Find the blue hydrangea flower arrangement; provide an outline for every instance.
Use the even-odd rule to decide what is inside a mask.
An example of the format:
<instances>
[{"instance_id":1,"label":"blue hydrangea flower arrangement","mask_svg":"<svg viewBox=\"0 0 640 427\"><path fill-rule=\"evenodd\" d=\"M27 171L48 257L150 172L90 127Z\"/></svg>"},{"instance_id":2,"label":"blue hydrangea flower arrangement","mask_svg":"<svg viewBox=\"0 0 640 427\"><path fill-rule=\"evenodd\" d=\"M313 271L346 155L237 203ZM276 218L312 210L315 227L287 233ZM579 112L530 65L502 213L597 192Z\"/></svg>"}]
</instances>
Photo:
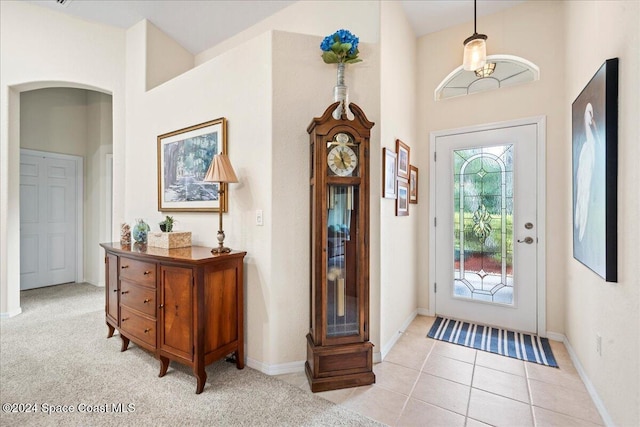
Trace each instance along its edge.
<instances>
[{"instance_id":1,"label":"blue hydrangea flower arrangement","mask_svg":"<svg viewBox=\"0 0 640 427\"><path fill-rule=\"evenodd\" d=\"M342 63L351 64L363 61L357 57L359 53L358 48L359 38L346 29L341 29L332 34L325 37L321 43L320 47L323 52L322 57L325 63L329 64L336 63Z\"/></svg>"}]
</instances>

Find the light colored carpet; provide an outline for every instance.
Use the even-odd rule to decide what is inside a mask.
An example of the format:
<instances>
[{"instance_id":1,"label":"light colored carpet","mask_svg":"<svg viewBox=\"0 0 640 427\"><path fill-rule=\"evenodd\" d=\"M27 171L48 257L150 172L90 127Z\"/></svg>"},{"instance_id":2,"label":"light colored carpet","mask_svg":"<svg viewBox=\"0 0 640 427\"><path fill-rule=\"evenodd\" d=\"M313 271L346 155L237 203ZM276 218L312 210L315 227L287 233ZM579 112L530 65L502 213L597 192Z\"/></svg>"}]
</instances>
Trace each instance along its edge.
<instances>
[{"instance_id":1,"label":"light colored carpet","mask_svg":"<svg viewBox=\"0 0 640 427\"><path fill-rule=\"evenodd\" d=\"M196 381L189 368L173 362L164 378L158 378L159 363L151 354L132 343L126 352L120 353L121 340L118 335L106 340L107 329L104 322L104 289L85 284L68 284L21 292L23 314L0 322L0 402L3 406L0 422L3 426L51 425L82 426L132 425L167 426L197 425L206 426L376 426L380 424L307 392L249 368L237 370L234 364L222 361L207 366L207 381L203 394L195 395ZM38 413L6 413L6 405L14 403L36 405ZM76 412L43 414L44 405L70 405ZM133 405L134 412L112 413L112 404ZM86 406L107 412L79 412Z\"/></svg>"}]
</instances>

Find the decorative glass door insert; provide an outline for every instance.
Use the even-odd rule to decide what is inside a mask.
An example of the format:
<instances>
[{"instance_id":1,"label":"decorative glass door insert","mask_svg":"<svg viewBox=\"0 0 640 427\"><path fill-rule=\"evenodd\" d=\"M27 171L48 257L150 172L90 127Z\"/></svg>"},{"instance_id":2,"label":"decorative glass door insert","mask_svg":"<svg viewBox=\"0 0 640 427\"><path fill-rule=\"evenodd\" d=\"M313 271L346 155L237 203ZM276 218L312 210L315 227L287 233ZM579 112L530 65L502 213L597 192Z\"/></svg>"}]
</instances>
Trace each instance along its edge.
<instances>
[{"instance_id":1,"label":"decorative glass door insert","mask_svg":"<svg viewBox=\"0 0 640 427\"><path fill-rule=\"evenodd\" d=\"M454 268L453 297L509 305L514 305L513 258L513 145L494 146L453 150L453 194Z\"/></svg>"}]
</instances>

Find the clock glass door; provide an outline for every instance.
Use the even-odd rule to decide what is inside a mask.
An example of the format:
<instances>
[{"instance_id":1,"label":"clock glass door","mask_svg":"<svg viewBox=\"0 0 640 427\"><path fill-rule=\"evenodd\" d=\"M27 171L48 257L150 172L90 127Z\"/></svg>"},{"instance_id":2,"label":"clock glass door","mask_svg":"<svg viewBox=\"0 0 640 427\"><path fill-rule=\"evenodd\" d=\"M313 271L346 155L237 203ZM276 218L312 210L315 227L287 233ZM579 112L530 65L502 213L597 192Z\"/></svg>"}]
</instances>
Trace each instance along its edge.
<instances>
[{"instance_id":1,"label":"clock glass door","mask_svg":"<svg viewBox=\"0 0 640 427\"><path fill-rule=\"evenodd\" d=\"M327 296L327 304L326 329L327 337L339 337L359 334L359 293L357 264L358 254L357 233L359 189L354 185L339 185L329 184L327 195L328 223L327 236Z\"/></svg>"}]
</instances>

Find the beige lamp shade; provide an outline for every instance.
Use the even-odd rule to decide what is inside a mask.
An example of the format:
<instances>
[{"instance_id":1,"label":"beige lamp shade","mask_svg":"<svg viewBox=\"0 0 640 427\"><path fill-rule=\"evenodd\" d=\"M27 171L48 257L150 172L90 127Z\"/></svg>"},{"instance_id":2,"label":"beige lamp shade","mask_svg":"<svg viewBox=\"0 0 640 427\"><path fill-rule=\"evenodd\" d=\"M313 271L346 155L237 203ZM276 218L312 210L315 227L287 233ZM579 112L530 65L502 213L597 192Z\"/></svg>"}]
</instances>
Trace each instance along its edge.
<instances>
[{"instance_id":1,"label":"beige lamp shade","mask_svg":"<svg viewBox=\"0 0 640 427\"><path fill-rule=\"evenodd\" d=\"M216 154L213 158L209 168L203 180L203 181L208 182L231 183L237 183L238 179L235 173L228 157L226 154Z\"/></svg>"}]
</instances>

